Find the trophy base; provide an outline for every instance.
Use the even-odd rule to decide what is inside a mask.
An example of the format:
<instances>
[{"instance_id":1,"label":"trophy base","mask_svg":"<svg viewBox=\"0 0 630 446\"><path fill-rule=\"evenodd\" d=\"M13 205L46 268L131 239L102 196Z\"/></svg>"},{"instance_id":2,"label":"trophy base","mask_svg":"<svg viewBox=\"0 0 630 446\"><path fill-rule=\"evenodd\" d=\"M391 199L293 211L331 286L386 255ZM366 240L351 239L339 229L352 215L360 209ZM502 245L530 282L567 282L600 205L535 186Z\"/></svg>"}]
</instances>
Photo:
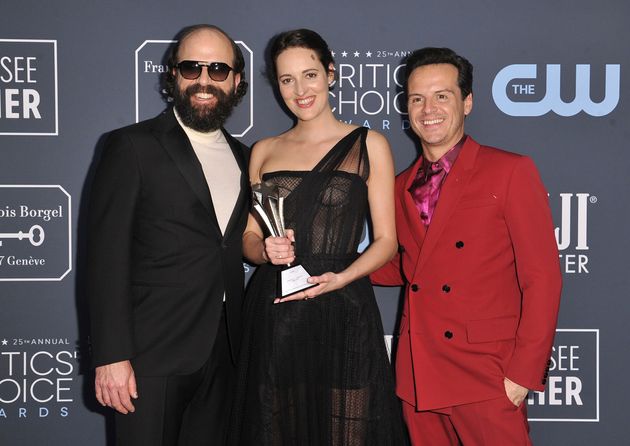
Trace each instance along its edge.
<instances>
[{"instance_id":1,"label":"trophy base","mask_svg":"<svg viewBox=\"0 0 630 446\"><path fill-rule=\"evenodd\" d=\"M303 290L317 286L317 284L311 284L306 280L311 276L303 266L298 264L279 271L278 274L278 293L281 297L285 297Z\"/></svg>"}]
</instances>

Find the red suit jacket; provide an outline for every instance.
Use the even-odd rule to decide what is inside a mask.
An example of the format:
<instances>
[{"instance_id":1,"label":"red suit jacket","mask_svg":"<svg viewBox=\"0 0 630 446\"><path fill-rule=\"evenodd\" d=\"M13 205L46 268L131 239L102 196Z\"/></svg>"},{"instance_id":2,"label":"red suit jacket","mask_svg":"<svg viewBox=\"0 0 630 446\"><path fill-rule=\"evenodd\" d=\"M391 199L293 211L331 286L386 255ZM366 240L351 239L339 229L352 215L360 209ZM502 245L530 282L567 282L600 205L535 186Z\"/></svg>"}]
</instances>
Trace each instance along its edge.
<instances>
[{"instance_id":1,"label":"red suit jacket","mask_svg":"<svg viewBox=\"0 0 630 446\"><path fill-rule=\"evenodd\" d=\"M547 194L532 161L527 157L480 145L468 137L441 190L439 199L428 230L423 226L409 190L421 160L396 177L396 226L401 251L392 261L371 275L372 283L379 285L405 285L405 295L396 360L397 393L400 398L422 410L436 409L499 397L505 393L503 382L504 376L529 389L544 390L548 365L557 319L561 288L559 260Z\"/></svg>"}]
</instances>

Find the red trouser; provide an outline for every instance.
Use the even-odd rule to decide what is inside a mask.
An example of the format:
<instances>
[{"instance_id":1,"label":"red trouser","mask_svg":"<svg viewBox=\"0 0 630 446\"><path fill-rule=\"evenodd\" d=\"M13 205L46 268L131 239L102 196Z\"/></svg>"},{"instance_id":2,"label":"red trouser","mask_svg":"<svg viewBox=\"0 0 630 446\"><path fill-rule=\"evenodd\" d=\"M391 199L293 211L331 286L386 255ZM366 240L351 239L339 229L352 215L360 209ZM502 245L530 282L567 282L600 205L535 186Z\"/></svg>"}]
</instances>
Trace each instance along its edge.
<instances>
[{"instance_id":1,"label":"red trouser","mask_svg":"<svg viewBox=\"0 0 630 446\"><path fill-rule=\"evenodd\" d=\"M403 414L413 446L493 446L532 446L528 433L529 427L527 419L526 401L517 407L505 396L496 399L460 405L434 411L416 411L415 407L403 401Z\"/></svg>"}]
</instances>

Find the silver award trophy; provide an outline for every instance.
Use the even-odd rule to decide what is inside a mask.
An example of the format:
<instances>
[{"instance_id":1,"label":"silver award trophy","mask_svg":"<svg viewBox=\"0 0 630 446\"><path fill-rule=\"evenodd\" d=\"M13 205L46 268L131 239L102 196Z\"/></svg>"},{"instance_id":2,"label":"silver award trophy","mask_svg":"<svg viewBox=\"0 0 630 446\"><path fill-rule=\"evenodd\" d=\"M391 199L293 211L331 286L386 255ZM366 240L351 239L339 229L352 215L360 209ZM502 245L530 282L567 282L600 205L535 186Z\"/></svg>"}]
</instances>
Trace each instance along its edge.
<instances>
[{"instance_id":1,"label":"silver award trophy","mask_svg":"<svg viewBox=\"0 0 630 446\"><path fill-rule=\"evenodd\" d=\"M286 237L283 212L283 205L284 197L280 196L280 192L278 186L268 182L264 182L252 185L253 207L258 214L271 236L278 237ZM278 274L278 292L281 298L315 286L307 281L310 275L301 264L287 264Z\"/></svg>"}]
</instances>

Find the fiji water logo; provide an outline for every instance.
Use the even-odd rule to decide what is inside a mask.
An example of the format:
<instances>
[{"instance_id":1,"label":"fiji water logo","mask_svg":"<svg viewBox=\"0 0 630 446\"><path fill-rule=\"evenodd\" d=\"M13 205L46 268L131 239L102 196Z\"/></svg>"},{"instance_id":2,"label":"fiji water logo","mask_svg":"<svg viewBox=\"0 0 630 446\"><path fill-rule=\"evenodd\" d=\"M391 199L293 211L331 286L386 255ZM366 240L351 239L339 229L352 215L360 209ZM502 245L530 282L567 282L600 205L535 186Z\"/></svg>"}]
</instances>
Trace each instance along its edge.
<instances>
[{"instance_id":1,"label":"fiji water logo","mask_svg":"<svg viewBox=\"0 0 630 446\"><path fill-rule=\"evenodd\" d=\"M605 116L614 110L619 102L620 86L620 64L605 64L604 98L599 102L594 102L591 98L591 66L587 64L576 64L575 69L575 92L574 99L570 102L566 102L562 99L561 90L561 66L557 64L546 64L546 79L537 79L537 64L512 64L499 71L494 80L492 88L493 99L498 108L507 115L532 117L541 116L551 111L563 117L573 116L582 111L592 116L597 117ZM539 90L546 83L544 95Z\"/></svg>"},{"instance_id":2,"label":"fiji water logo","mask_svg":"<svg viewBox=\"0 0 630 446\"><path fill-rule=\"evenodd\" d=\"M598 197L589 193L560 193L556 195L550 195L550 202L555 220L558 224L555 228L555 236L559 253L561 267L564 273L571 274L586 274L590 273L589 256L590 245L588 235L589 208L597 206Z\"/></svg>"}]
</instances>

